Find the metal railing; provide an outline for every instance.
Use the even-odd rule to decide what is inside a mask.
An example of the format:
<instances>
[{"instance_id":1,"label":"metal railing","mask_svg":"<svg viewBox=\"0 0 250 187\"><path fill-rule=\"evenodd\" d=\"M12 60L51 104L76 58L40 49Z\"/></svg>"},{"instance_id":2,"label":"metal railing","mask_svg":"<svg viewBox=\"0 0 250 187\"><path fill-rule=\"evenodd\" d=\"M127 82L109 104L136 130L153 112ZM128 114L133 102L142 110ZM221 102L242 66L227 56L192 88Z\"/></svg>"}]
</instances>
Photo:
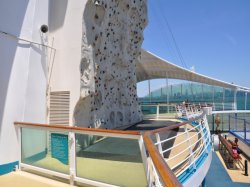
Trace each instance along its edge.
<instances>
[{"instance_id":1,"label":"metal railing","mask_svg":"<svg viewBox=\"0 0 250 187\"><path fill-rule=\"evenodd\" d=\"M149 184L160 184L162 184L158 186L181 186L185 181L188 177L187 175L191 176L194 172L186 172L189 171L195 171L201 166L202 160L206 158L210 152L212 143L211 142L210 133L205 113L204 112L201 114L189 115L189 120L185 122L167 127L151 131L147 131L143 136L145 144L149 154L149 166L151 174L149 179ZM177 128L183 128L185 132L180 132L173 136L169 137L164 134ZM176 141L179 139L181 141L175 144L171 143L172 139ZM158 170L154 169L155 166L157 166ZM165 154L170 152L174 154ZM154 186L156 185L149 185Z\"/></svg>"},{"instance_id":2,"label":"metal railing","mask_svg":"<svg viewBox=\"0 0 250 187\"><path fill-rule=\"evenodd\" d=\"M202 107L207 107L211 105L203 104L192 104L188 103L184 104L162 104L160 103L156 104L153 103L149 104L140 104L142 112L144 115L144 119L150 119L154 118L155 119L162 119L173 118L184 117L184 116L188 118L191 115L195 115L193 114L199 115L202 111Z\"/></svg>"},{"instance_id":3,"label":"metal railing","mask_svg":"<svg viewBox=\"0 0 250 187\"><path fill-rule=\"evenodd\" d=\"M250 110L231 110L233 111L227 110L229 111L213 111L211 116L209 117L210 119L210 127L212 132L215 133L216 129L216 125L215 122L216 116L219 116L220 120L220 125L219 123L218 129L223 132L227 132L231 130L235 130L236 128L240 128L243 132L244 128L244 120L246 120L246 130L250 130L250 126L248 124L250 121ZM236 120L239 118L240 120ZM237 119L235 119L236 117Z\"/></svg>"},{"instance_id":4,"label":"metal railing","mask_svg":"<svg viewBox=\"0 0 250 187\"><path fill-rule=\"evenodd\" d=\"M172 118L177 116L176 105L168 104L156 104L151 103L151 104L140 104L141 110L143 114L144 119L151 119L149 118L161 119Z\"/></svg>"},{"instance_id":5,"label":"metal railing","mask_svg":"<svg viewBox=\"0 0 250 187\"><path fill-rule=\"evenodd\" d=\"M208 107L207 105L195 104L185 103L187 104L182 104L176 105L177 115L179 118L182 117L188 119L195 116L196 114L197 116L200 115L202 112L202 108L204 107Z\"/></svg>"},{"instance_id":6,"label":"metal railing","mask_svg":"<svg viewBox=\"0 0 250 187\"><path fill-rule=\"evenodd\" d=\"M145 132L142 137L141 132L85 128L68 126L15 122L15 126L17 127L20 146L20 167L29 169L59 177L69 179L70 183L79 182L90 185L107 187L112 186L125 186L116 181L108 181L90 176L78 169L87 167L85 162L84 167L79 160L82 158L87 159L94 149L93 146L97 145L97 149L110 148L110 138L117 138L112 144L118 140L124 141L128 141L129 149L124 149L124 151L131 151L131 145L138 147L137 153L136 157L124 154L123 159L131 158L133 162L137 162L142 164L143 171L138 171L143 173L149 187L159 187L163 186L174 187L182 186L187 175L186 171L191 169L194 171L201 166L201 160L205 159L211 149L211 143L210 134L205 113L201 113L201 108L196 108L189 106L189 109L185 109L188 115L188 121L162 128ZM66 135L68 144L68 162L60 165L59 169L55 168L61 158L54 159L52 151L46 147L45 155L41 157L41 153L37 154L33 153L36 149L33 143L41 136L46 137L40 143L45 146L49 143L48 136L56 132L61 134L62 138ZM24 132L28 130L35 130L46 131L45 136L39 135L32 139L32 132ZM167 134L177 128L185 131L172 135ZM45 158L51 165L55 164L54 168L43 163ZM177 144L172 144L172 140L179 141ZM105 146L101 146L104 141L108 142ZM106 157L103 153L97 157ZM47 147L53 146L51 141ZM116 174L124 168L119 168ZM112 159L117 160L117 155L115 158L111 158L110 163ZM188 175L192 176L194 174L189 172ZM129 181L134 181L129 177ZM35 158L39 161L34 162ZM120 157L123 154L119 152ZM27 150L31 148L35 150ZM77 149L81 150L77 153ZM183 151L178 151L179 148ZM60 161L65 163L65 160ZM135 185L140 187L140 184ZM130 170L131 174L133 169ZM146 149L148 154L146 154Z\"/></svg>"},{"instance_id":7,"label":"metal railing","mask_svg":"<svg viewBox=\"0 0 250 187\"><path fill-rule=\"evenodd\" d=\"M233 131L238 132L243 135L240 136L246 141L247 140L250 138L247 139L247 134L250 129L250 124L247 120L243 118L237 117L237 112L234 116L230 115L228 116L229 120L228 118L229 126L229 131Z\"/></svg>"},{"instance_id":8,"label":"metal railing","mask_svg":"<svg viewBox=\"0 0 250 187\"><path fill-rule=\"evenodd\" d=\"M141 169L133 172L138 178L138 172L141 173L142 179L137 180L143 180L145 176L145 184L147 183L146 178L147 164L145 148L143 142L142 137L139 132L133 131L110 130L102 129L96 129L76 127L58 125L38 124L19 122L14 122L15 126L17 127L20 147L20 160L19 158L20 168L27 169L67 179L69 180L70 184L74 184L74 182L78 182L95 186L106 187L119 186L123 186L112 177L110 182L105 179L97 178L88 176L92 168L97 168L100 163L100 159L105 160L109 160L110 166L112 166L112 159L114 159L114 166L119 161L123 162L123 160L128 158L130 162L141 163ZM62 158L53 159L56 157L53 153L49 153L47 144L49 141L46 136L55 133L61 137L55 141L63 141L63 136L67 135L66 144L57 146L56 148L59 153L65 157L63 161ZM120 143L119 147L123 146L124 144L130 148L135 148L135 151L129 154L123 153L130 150L125 150L117 152L110 151L110 155L106 156L109 153L96 151L91 147L100 146L101 142L107 141L105 149L110 149L110 142L114 147L114 142L117 142L118 138ZM92 164L94 159L98 161L95 165L87 166L85 162L81 164L79 160L82 158L89 159ZM112 175L118 175L119 172L125 168L118 168ZM68 146L68 155L64 153L63 148ZM77 149L81 149L79 154L77 157ZM85 167L88 171L82 171L80 170ZM78 146L80 140L84 143ZM129 164L124 161L124 166ZM127 176L132 180L136 180L130 178L134 176ZM54 145L50 144L51 148ZM102 146L97 148L99 149L103 147ZM133 173L132 168L130 173ZM87 150L85 153L83 149ZM39 149L43 145L45 146ZM138 169L138 163L136 167ZM82 146L83 148L78 148ZM97 172L92 173L98 173L98 169Z\"/></svg>"}]
</instances>

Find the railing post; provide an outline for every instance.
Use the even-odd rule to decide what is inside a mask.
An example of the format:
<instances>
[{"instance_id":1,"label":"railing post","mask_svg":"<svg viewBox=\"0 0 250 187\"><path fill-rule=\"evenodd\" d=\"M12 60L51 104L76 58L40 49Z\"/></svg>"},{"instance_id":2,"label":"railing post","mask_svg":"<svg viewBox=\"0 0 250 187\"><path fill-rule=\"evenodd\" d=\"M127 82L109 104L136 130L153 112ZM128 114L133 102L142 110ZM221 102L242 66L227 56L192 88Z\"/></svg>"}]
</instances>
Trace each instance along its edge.
<instances>
[{"instance_id":1,"label":"railing post","mask_svg":"<svg viewBox=\"0 0 250 187\"><path fill-rule=\"evenodd\" d=\"M193 160L194 162L194 157L191 145L192 145L190 141L190 137L188 133L187 124L184 126L184 129L186 136L187 141L188 139L187 144L189 148L189 154L192 155L189 160L189 164L190 162L191 164L193 161L193 168L194 166L195 171L196 169L195 161L194 163Z\"/></svg>"},{"instance_id":2,"label":"railing post","mask_svg":"<svg viewBox=\"0 0 250 187\"><path fill-rule=\"evenodd\" d=\"M211 107L210 110L205 110L205 109L203 110L207 113L203 116L203 121L205 126L206 132L207 130L208 142L206 142L206 144L207 150L206 150L208 154L209 149L208 151L209 146L208 148L207 144L211 144L211 135L209 129L208 120L207 119L207 115L211 115L212 111L211 112Z\"/></svg>"},{"instance_id":3,"label":"railing post","mask_svg":"<svg viewBox=\"0 0 250 187\"><path fill-rule=\"evenodd\" d=\"M157 106L156 104L157 109L156 113L157 112L156 116L158 120L159 116L159 104L157 104Z\"/></svg>"},{"instance_id":4,"label":"railing post","mask_svg":"<svg viewBox=\"0 0 250 187\"><path fill-rule=\"evenodd\" d=\"M229 121L228 119L229 123L229 132L231 128L231 126L230 122L231 124L230 119L230 113L228 117L229 117Z\"/></svg>"},{"instance_id":5,"label":"railing post","mask_svg":"<svg viewBox=\"0 0 250 187\"><path fill-rule=\"evenodd\" d=\"M21 140L22 136L21 131L21 127L17 126L16 128L18 143L18 153L19 155L18 156L19 160L18 165L18 169L21 170L21 166L20 168L22 157L22 153L21 155L22 151L22 147L21 143L22 141ZM16 169L17 171L17 168Z\"/></svg>"},{"instance_id":6,"label":"railing post","mask_svg":"<svg viewBox=\"0 0 250 187\"><path fill-rule=\"evenodd\" d=\"M244 167L245 171L244 175L247 176L248 176L248 161L246 159L244 162Z\"/></svg>"},{"instance_id":7,"label":"railing post","mask_svg":"<svg viewBox=\"0 0 250 187\"><path fill-rule=\"evenodd\" d=\"M205 148L206 146L206 153L208 153L208 148L207 144L211 143L206 141L206 136L209 137L211 137L209 129L206 114L203 118L203 120L199 123L201 123L201 127L202 129L204 125L205 129L206 132L201 131L202 135L203 135L204 147ZM205 137L205 133L207 132L207 134Z\"/></svg>"},{"instance_id":8,"label":"railing post","mask_svg":"<svg viewBox=\"0 0 250 187\"><path fill-rule=\"evenodd\" d=\"M187 107L184 106L184 113L186 113L187 120L188 119L189 119L188 115L189 117L188 112L188 111Z\"/></svg>"},{"instance_id":9,"label":"railing post","mask_svg":"<svg viewBox=\"0 0 250 187\"><path fill-rule=\"evenodd\" d=\"M147 179L148 179L149 187L153 187L153 174L151 173L155 172L153 170L153 163L151 157L149 157L148 160L148 172L147 170L148 174Z\"/></svg>"},{"instance_id":10,"label":"railing post","mask_svg":"<svg viewBox=\"0 0 250 187\"><path fill-rule=\"evenodd\" d=\"M76 166L75 157L76 159L75 152L75 133L71 132L69 132L69 165L70 169L69 167L70 177L70 185L74 185L74 180L76 176Z\"/></svg>"},{"instance_id":11,"label":"railing post","mask_svg":"<svg viewBox=\"0 0 250 187\"><path fill-rule=\"evenodd\" d=\"M162 157L164 157L162 151L162 147L159 133L157 133L155 134L156 138L156 142L158 143L157 146L160 153Z\"/></svg>"},{"instance_id":12,"label":"railing post","mask_svg":"<svg viewBox=\"0 0 250 187\"><path fill-rule=\"evenodd\" d=\"M149 162L148 164L149 160L147 160L147 158L146 149L144 143L143 138L141 135L138 141L140 149L142 159L146 175L147 179L147 181L150 181L151 180L150 173Z\"/></svg>"}]
</instances>

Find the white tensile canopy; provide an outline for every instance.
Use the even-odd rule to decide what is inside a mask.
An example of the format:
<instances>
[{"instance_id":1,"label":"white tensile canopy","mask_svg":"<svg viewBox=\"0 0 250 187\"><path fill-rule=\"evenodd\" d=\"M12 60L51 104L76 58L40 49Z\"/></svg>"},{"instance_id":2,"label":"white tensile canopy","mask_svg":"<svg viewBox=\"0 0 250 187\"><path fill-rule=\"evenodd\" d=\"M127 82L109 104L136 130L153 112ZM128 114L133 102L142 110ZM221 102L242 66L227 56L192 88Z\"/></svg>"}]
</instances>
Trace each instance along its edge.
<instances>
[{"instance_id":1,"label":"white tensile canopy","mask_svg":"<svg viewBox=\"0 0 250 187\"><path fill-rule=\"evenodd\" d=\"M141 54L136 65L137 66L136 68L137 82L140 82L146 80L164 78L176 79L185 80L202 83L210 85L219 86L221 87L233 89L239 91L250 92L250 88L243 87L235 84L226 82L206 76L181 67L173 64L167 61L162 59L151 53L142 49Z\"/></svg>"}]
</instances>

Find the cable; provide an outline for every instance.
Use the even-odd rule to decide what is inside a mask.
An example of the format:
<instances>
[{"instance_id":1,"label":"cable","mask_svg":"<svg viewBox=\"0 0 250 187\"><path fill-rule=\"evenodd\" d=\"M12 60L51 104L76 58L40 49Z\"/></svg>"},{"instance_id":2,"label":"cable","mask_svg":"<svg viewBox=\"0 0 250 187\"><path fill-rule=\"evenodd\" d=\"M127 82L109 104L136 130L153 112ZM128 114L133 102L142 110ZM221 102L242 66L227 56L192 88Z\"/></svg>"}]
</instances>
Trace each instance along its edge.
<instances>
[{"instance_id":1,"label":"cable","mask_svg":"<svg viewBox=\"0 0 250 187\"><path fill-rule=\"evenodd\" d=\"M2 31L0 31L0 34L10 37L14 39L26 42L33 44L34 44L50 48L51 49L56 50L56 49L50 46L40 43L25 39L21 38L18 37L9 33Z\"/></svg>"},{"instance_id":2,"label":"cable","mask_svg":"<svg viewBox=\"0 0 250 187\"><path fill-rule=\"evenodd\" d=\"M173 41L177 54L183 67L187 68L188 70L188 67L184 59L180 49L175 38L172 30L167 18L165 14L161 14L163 15L161 16L163 19L164 23L168 30ZM154 8L152 4L152 6L153 8L152 8L155 13L155 15L157 15L157 11L154 11ZM164 12L161 7L160 5L160 11L158 12ZM166 38L164 37L163 37L164 39Z\"/></svg>"},{"instance_id":3,"label":"cable","mask_svg":"<svg viewBox=\"0 0 250 187\"><path fill-rule=\"evenodd\" d=\"M178 59L178 57L176 53L176 49L175 51L171 44L171 42L168 38L166 34L165 36L167 37L162 37L163 41L164 41L163 44L164 44L166 48L168 48L167 50L174 59ZM152 7L152 10L153 14L151 15L155 15L156 19L152 21L159 21L160 19L160 15L159 17L158 11L156 11L154 4L153 2L153 4L149 4L150 7ZM165 28L164 30L164 26L163 29L161 29L164 33Z\"/></svg>"},{"instance_id":4,"label":"cable","mask_svg":"<svg viewBox=\"0 0 250 187\"><path fill-rule=\"evenodd\" d=\"M182 63L184 67L188 68L185 62L179 47L178 46L175 38L171 28L166 17L165 17L163 13L163 18L166 23L168 29L170 33L172 38L178 54L181 62Z\"/></svg>"},{"instance_id":5,"label":"cable","mask_svg":"<svg viewBox=\"0 0 250 187\"><path fill-rule=\"evenodd\" d=\"M50 56L48 60L49 64L51 60L51 56L53 53L52 63L50 72L48 71L49 72L48 87L49 87L51 79L52 72L53 68L55 55L56 51L56 49L50 46L40 43L25 39L21 38L6 32L2 31L0 31L0 35L1 34L5 36L9 37L13 39L22 41L33 44L49 48L54 51L50 53Z\"/></svg>"}]
</instances>

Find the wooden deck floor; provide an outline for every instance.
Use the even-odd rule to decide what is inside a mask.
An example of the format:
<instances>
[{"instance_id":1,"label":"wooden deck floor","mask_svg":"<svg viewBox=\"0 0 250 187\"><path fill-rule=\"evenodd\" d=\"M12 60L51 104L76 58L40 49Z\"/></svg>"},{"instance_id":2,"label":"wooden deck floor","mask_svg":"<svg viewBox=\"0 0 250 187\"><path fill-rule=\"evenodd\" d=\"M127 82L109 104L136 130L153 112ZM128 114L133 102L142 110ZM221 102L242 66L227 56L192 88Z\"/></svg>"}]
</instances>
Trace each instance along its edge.
<instances>
[{"instance_id":1,"label":"wooden deck floor","mask_svg":"<svg viewBox=\"0 0 250 187\"><path fill-rule=\"evenodd\" d=\"M69 184L51 179L33 174L21 171L16 171L18 172L12 172L8 174L0 176L0 186L3 187L73 187L69 185Z\"/></svg>"}]
</instances>

